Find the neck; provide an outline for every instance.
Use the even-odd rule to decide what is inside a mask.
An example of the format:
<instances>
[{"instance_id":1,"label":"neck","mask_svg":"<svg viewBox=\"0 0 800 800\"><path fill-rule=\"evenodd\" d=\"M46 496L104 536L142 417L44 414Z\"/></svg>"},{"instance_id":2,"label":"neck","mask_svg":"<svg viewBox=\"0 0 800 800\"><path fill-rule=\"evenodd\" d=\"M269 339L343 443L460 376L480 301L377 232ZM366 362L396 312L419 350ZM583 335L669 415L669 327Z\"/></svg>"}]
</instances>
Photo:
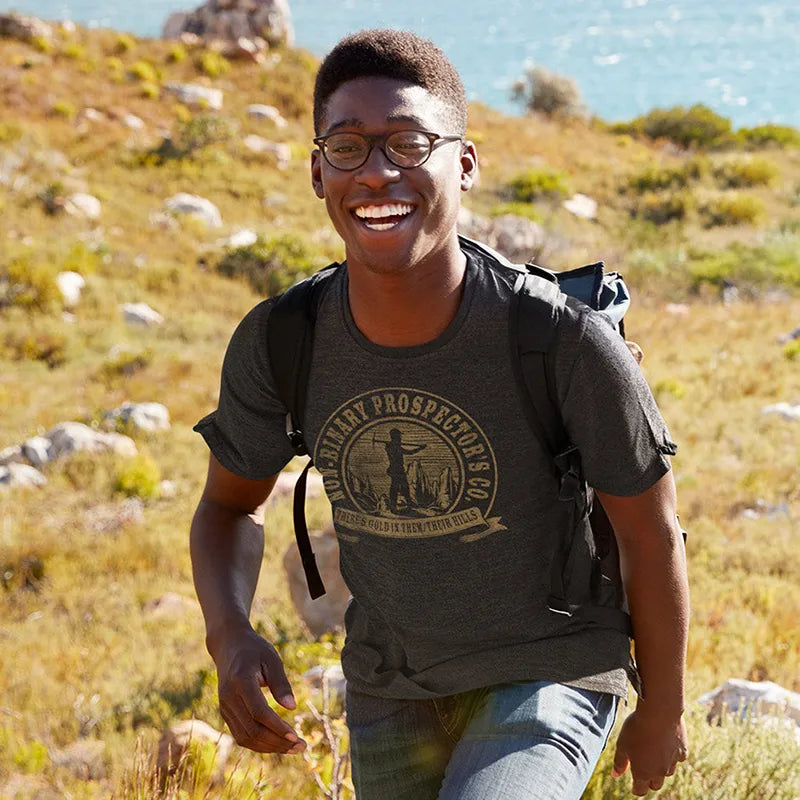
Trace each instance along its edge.
<instances>
[{"instance_id":1,"label":"neck","mask_svg":"<svg viewBox=\"0 0 800 800\"><path fill-rule=\"evenodd\" d=\"M383 272L348 260L348 297L353 320L363 335L375 344L392 347L405 347L423 344L436 338L444 332L456 315L461 301L466 265L466 258L455 240L455 248L447 247L406 270Z\"/></svg>"}]
</instances>

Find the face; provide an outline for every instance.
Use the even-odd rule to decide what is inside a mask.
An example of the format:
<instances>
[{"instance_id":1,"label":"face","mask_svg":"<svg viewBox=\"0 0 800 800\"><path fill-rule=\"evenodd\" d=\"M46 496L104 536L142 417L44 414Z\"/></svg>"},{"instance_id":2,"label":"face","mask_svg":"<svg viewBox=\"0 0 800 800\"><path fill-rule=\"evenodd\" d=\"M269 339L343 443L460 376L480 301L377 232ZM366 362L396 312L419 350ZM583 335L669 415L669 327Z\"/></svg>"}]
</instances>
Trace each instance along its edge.
<instances>
[{"instance_id":1,"label":"face","mask_svg":"<svg viewBox=\"0 0 800 800\"><path fill-rule=\"evenodd\" d=\"M477 157L472 142L438 141L425 164L414 168L397 167L389 161L376 143L364 165L352 171L339 170L327 163L318 149L312 153L312 183L317 196L324 199L332 222L345 244L348 265L380 273L404 271L420 264L435 266L437 259L454 248L461 192L471 188L477 169ZM344 83L327 100L321 134L346 131L383 135L399 130L422 130L444 135L453 133L446 104L421 87L397 79L362 78Z\"/></svg>"}]
</instances>

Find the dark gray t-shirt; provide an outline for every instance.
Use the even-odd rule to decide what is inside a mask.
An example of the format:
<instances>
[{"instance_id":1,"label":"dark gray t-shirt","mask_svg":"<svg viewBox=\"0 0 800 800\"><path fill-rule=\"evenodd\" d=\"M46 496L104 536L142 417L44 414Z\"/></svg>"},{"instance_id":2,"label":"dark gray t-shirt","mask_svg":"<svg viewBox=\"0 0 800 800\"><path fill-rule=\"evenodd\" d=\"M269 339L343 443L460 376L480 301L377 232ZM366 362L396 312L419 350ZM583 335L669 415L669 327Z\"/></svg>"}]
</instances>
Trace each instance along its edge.
<instances>
[{"instance_id":1,"label":"dark gray t-shirt","mask_svg":"<svg viewBox=\"0 0 800 800\"><path fill-rule=\"evenodd\" d=\"M357 329L348 310L346 269L339 270L326 291L317 321L304 432L316 466L323 476L340 545L341 572L353 596L346 615L347 638L341 660L347 678L354 690L396 698L426 698L509 681L551 680L625 696L629 641L622 633L578 623L545 607L557 534L569 524L570 504L557 501L555 480L547 456L528 427L512 370L508 307L516 271L470 255L460 309L448 328L436 339L421 346L389 348L370 343ZM670 469L666 454L675 449L642 374L622 340L602 316L571 300L560 325L556 348L557 386L563 419L572 440L580 449L588 483L603 492L627 497L645 491ZM285 409L274 393L266 350L266 323L272 300L256 305L234 332L223 365L219 408L196 425L219 461L229 470L251 480L277 473L293 457L285 433Z\"/></svg>"}]
</instances>

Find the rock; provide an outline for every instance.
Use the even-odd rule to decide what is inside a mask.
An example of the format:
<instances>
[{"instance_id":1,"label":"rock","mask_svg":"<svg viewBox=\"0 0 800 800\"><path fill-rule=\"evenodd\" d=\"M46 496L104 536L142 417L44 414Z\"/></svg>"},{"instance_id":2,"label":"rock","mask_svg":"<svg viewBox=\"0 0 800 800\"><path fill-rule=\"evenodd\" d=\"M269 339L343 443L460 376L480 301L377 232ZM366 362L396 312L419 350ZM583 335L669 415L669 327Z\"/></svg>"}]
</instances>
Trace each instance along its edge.
<instances>
[{"instance_id":1,"label":"rock","mask_svg":"<svg viewBox=\"0 0 800 800\"><path fill-rule=\"evenodd\" d=\"M344 614L350 598L350 591L346 586L339 570L339 547L333 527L331 526L320 533L310 535L312 546L320 574L327 593L314 601L310 597L301 560L296 544L292 543L284 554L283 563L288 580L290 593L295 609L311 633L316 636L342 628L344 624Z\"/></svg>"},{"instance_id":2,"label":"rock","mask_svg":"<svg viewBox=\"0 0 800 800\"><path fill-rule=\"evenodd\" d=\"M765 518L775 519L781 517L789 518L789 507L787 503L775 504L770 504L761 498L759 498L752 504L748 505L741 509L739 516L744 519L753 520Z\"/></svg>"},{"instance_id":3,"label":"rock","mask_svg":"<svg viewBox=\"0 0 800 800\"><path fill-rule=\"evenodd\" d=\"M241 35L235 42L229 43L224 46L221 52L223 56L231 60L248 60L260 64L265 61L266 42L262 39L251 39Z\"/></svg>"},{"instance_id":4,"label":"rock","mask_svg":"<svg viewBox=\"0 0 800 800\"><path fill-rule=\"evenodd\" d=\"M792 331L786 334L782 335L778 338L778 343L785 344L789 342L800 338L800 327L797 327Z\"/></svg>"},{"instance_id":5,"label":"rock","mask_svg":"<svg viewBox=\"0 0 800 800\"><path fill-rule=\"evenodd\" d=\"M738 679L729 679L721 686L701 696L697 701L709 707L707 719L710 723L721 722L726 712L734 713L741 719L772 722L778 717L786 721L792 728L800 745L800 694L788 690L770 681L757 682Z\"/></svg>"},{"instance_id":6,"label":"rock","mask_svg":"<svg viewBox=\"0 0 800 800\"><path fill-rule=\"evenodd\" d=\"M598 205L596 201L585 195L578 193L563 203L563 207L579 218L590 220L595 220L597 216Z\"/></svg>"},{"instance_id":7,"label":"rock","mask_svg":"<svg viewBox=\"0 0 800 800\"><path fill-rule=\"evenodd\" d=\"M331 694L338 697L339 699L344 700L346 691L346 681L341 665L335 665L326 667L319 665L307 670L300 678L315 691L322 691L323 685L323 681L326 680Z\"/></svg>"},{"instance_id":8,"label":"rock","mask_svg":"<svg viewBox=\"0 0 800 800\"><path fill-rule=\"evenodd\" d=\"M173 214L190 214L201 219L208 225L212 227L222 227L221 214L215 205L205 198L187 193L179 193L168 199L165 204L166 209Z\"/></svg>"},{"instance_id":9,"label":"rock","mask_svg":"<svg viewBox=\"0 0 800 800\"><path fill-rule=\"evenodd\" d=\"M145 303L126 303L119 307L122 312L126 323L134 325L142 325L147 327L155 325L161 325L164 321L164 317Z\"/></svg>"},{"instance_id":10,"label":"rock","mask_svg":"<svg viewBox=\"0 0 800 800\"><path fill-rule=\"evenodd\" d=\"M293 493L296 482L301 473L294 471L283 471L278 476L269 498L270 503ZM306 497L313 498L321 496L324 492L324 485L322 477L315 469L308 472L306 488Z\"/></svg>"},{"instance_id":11,"label":"rock","mask_svg":"<svg viewBox=\"0 0 800 800\"><path fill-rule=\"evenodd\" d=\"M106 413L105 418L111 420L118 420L125 424L129 424L142 431L152 432L170 429L170 418L168 409L162 404L154 402L137 403L127 402L118 408Z\"/></svg>"},{"instance_id":12,"label":"rock","mask_svg":"<svg viewBox=\"0 0 800 800\"><path fill-rule=\"evenodd\" d=\"M145 126L144 121L139 117L133 114L127 113L122 118L122 123L131 130L143 130Z\"/></svg>"},{"instance_id":13,"label":"rock","mask_svg":"<svg viewBox=\"0 0 800 800\"><path fill-rule=\"evenodd\" d=\"M158 489L158 495L162 498L172 498L177 495L178 487L175 481L165 479L159 482Z\"/></svg>"},{"instance_id":14,"label":"rock","mask_svg":"<svg viewBox=\"0 0 800 800\"><path fill-rule=\"evenodd\" d=\"M277 166L282 169L287 167L291 159L291 149L289 145L285 143L279 143L273 142L254 134L245 137L243 141L244 146L252 152L257 153L267 153L275 156L278 162Z\"/></svg>"},{"instance_id":15,"label":"rock","mask_svg":"<svg viewBox=\"0 0 800 800\"><path fill-rule=\"evenodd\" d=\"M226 239L221 242L222 245L229 248L234 248L247 247L255 243L259 236L253 231L248 229L244 229L236 232Z\"/></svg>"},{"instance_id":16,"label":"rock","mask_svg":"<svg viewBox=\"0 0 800 800\"><path fill-rule=\"evenodd\" d=\"M79 422L62 422L45 435L52 442L49 452L50 460L68 455L78 451L88 451L93 452L110 451L125 456L135 456L138 452L135 443L130 437L114 433L109 433L97 431Z\"/></svg>"},{"instance_id":17,"label":"rock","mask_svg":"<svg viewBox=\"0 0 800 800\"><path fill-rule=\"evenodd\" d=\"M144 611L150 618L173 618L182 616L189 612L200 612L200 606L197 600L171 592L167 592L159 598L145 604Z\"/></svg>"},{"instance_id":18,"label":"rock","mask_svg":"<svg viewBox=\"0 0 800 800\"><path fill-rule=\"evenodd\" d=\"M34 467L38 469L49 462L51 460L50 455L51 443L49 439L41 436L37 436L27 440L21 447L24 458Z\"/></svg>"},{"instance_id":19,"label":"rock","mask_svg":"<svg viewBox=\"0 0 800 800\"><path fill-rule=\"evenodd\" d=\"M50 25L35 17L20 14L12 12L0 14L0 38L9 38L27 42L40 38L52 41L53 31Z\"/></svg>"},{"instance_id":20,"label":"rock","mask_svg":"<svg viewBox=\"0 0 800 800\"><path fill-rule=\"evenodd\" d=\"M68 213L74 216L81 216L91 220L98 220L101 214L101 205L99 200L95 197L89 194L83 193L74 193L66 197L64 204L64 210Z\"/></svg>"},{"instance_id":21,"label":"rock","mask_svg":"<svg viewBox=\"0 0 800 800\"><path fill-rule=\"evenodd\" d=\"M774 414L778 414L788 420L795 421L800 420L800 404L794 405L790 404L787 402L780 402L775 404L764 407L761 411L762 415Z\"/></svg>"},{"instance_id":22,"label":"rock","mask_svg":"<svg viewBox=\"0 0 800 800\"><path fill-rule=\"evenodd\" d=\"M106 777L105 754L105 742L100 740L82 739L74 742L66 748L50 752L50 757L54 764L68 770L76 777L82 780L98 780Z\"/></svg>"},{"instance_id":23,"label":"rock","mask_svg":"<svg viewBox=\"0 0 800 800\"><path fill-rule=\"evenodd\" d=\"M235 41L240 38L254 39L259 36L271 45L284 44L292 48L294 37L288 0L209 0L204 4L189 12L172 13L167 19L162 29L162 38L183 37L187 32L205 39L220 39L228 41Z\"/></svg>"},{"instance_id":24,"label":"rock","mask_svg":"<svg viewBox=\"0 0 800 800\"><path fill-rule=\"evenodd\" d=\"M87 528L96 533L111 534L116 533L126 528L143 524L144 520L144 504L140 498L127 498L120 503L108 504L95 506L87 510L84 515L84 521Z\"/></svg>"},{"instance_id":25,"label":"rock","mask_svg":"<svg viewBox=\"0 0 800 800\"><path fill-rule=\"evenodd\" d=\"M675 316L685 316L689 314L690 309L688 305L676 303L667 303L664 309L666 313Z\"/></svg>"},{"instance_id":26,"label":"rock","mask_svg":"<svg viewBox=\"0 0 800 800\"><path fill-rule=\"evenodd\" d=\"M22 463L25 461L25 457L22 451L22 447L18 445L13 445L0 450L0 466L4 466L13 463Z\"/></svg>"},{"instance_id":27,"label":"rock","mask_svg":"<svg viewBox=\"0 0 800 800\"><path fill-rule=\"evenodd\" d=\"M222 779L225 766L230 757L234 742L231 736L216 730L205 722L198 720L184 720L171 725L163 732L158 743L156 758L156 771L163 776L174 773L184 757L191 742L202 746L207 744L215 746L216 752L214 759L214 779L216 783Z\"/></svg>"},{"instance_id":28,"label":"rock","mask_svg":"<svg viewBox=\"0 0 800 800\"><path fill-rule=\"evenodd\" d=\"M0 798L15 800L23 798L33 800L64 800L64 795L62 791L52 786L42 776L26 775L15 773L10 775L5 783L0 785Z\"/></svg>"},{"instance_id":29,"label":"rock","mask_svg":"<svg viewBox=\"0 0 800 800\"><path fill-rule=\"evenodd\" d=\"M33 467L26 464L10 462L4 465L0 466L0 488L33 488L41 486L47 483L47 479L43 474Z\"/></svg>"},{"instance_id":30,"label":"rock","mask_svg":"<svg viewBox=\"0 0 800 800\"><path fill-rule=\"evenodd\" d=\"M274 106L258 104L252 104L247 107L248 115L258 119L267 120L272 121L278 128L285 128L288 124L287 120L283 117L278 109Z\"/></svg>"},{"instance_id":31,"label":"rock","mask_svg":"<svg viewBox=\"0 0 800 800\"><path fill-rule=\"evenodd\" d=\"M177 96L180 101L187 104L215 110L221 110L223 103L223 93L221 90L208 87L197 84L181 84L173 82L168 82L164 87L167 91Z\"/></svg>"},{"instance_id":32,"label":"rock","mask_svg":"<svg viewBox=\"0 0 800 800\"><path fill-rule=\"evenodd\" d=\"M85 286L85 279L79 273L72 271L64 271L57 274L56 278L56 282L62 297L65 306L69 307L73 307L79 303L82 290Z\"/></svg>"},{"instance_id":33,"label":"rock","mask_svg":"<svg viewBox=\"0 0 800 800\"><path fill-rule=\"evenodd\" d=\"M502 215L491 219L475 214L462 206L458 219L458 231L464 235L483 242L492 248L497 250L513 262L525 263L535 255L542 254L545 249L552 249L553 243L542 226L535 222L519 216L510 214Z\"/></svg>"}]
</instances>

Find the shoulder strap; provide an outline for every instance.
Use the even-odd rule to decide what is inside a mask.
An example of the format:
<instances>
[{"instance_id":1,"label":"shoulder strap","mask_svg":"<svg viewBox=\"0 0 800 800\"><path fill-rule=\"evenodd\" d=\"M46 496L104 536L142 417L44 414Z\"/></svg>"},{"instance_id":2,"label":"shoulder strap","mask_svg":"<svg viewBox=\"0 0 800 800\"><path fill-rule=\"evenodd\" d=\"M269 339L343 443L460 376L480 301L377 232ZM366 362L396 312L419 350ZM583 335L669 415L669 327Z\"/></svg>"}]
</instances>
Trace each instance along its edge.
<instances>
[{"instance_id":1,"label":"shoulder strap","mask_svg":"<svg viewBox=\"0 0 800 800\"><path fill-rule=\"evenodd\" d=\"M290 288L278 298L270 311L267 323L267 344L273 380L278 394L287 409L287 434L296 455L307 455L309 451L303 433L303 427L306 403L306 393L313 352L314 328L322 298L329 279L341 265L337 262ZM310 459L294 486L293 515L295 536L311 598L316 599L326 593L312 549L305 516L305 502L307 475L312 463Z\"/></svg>"}]
</instances>

